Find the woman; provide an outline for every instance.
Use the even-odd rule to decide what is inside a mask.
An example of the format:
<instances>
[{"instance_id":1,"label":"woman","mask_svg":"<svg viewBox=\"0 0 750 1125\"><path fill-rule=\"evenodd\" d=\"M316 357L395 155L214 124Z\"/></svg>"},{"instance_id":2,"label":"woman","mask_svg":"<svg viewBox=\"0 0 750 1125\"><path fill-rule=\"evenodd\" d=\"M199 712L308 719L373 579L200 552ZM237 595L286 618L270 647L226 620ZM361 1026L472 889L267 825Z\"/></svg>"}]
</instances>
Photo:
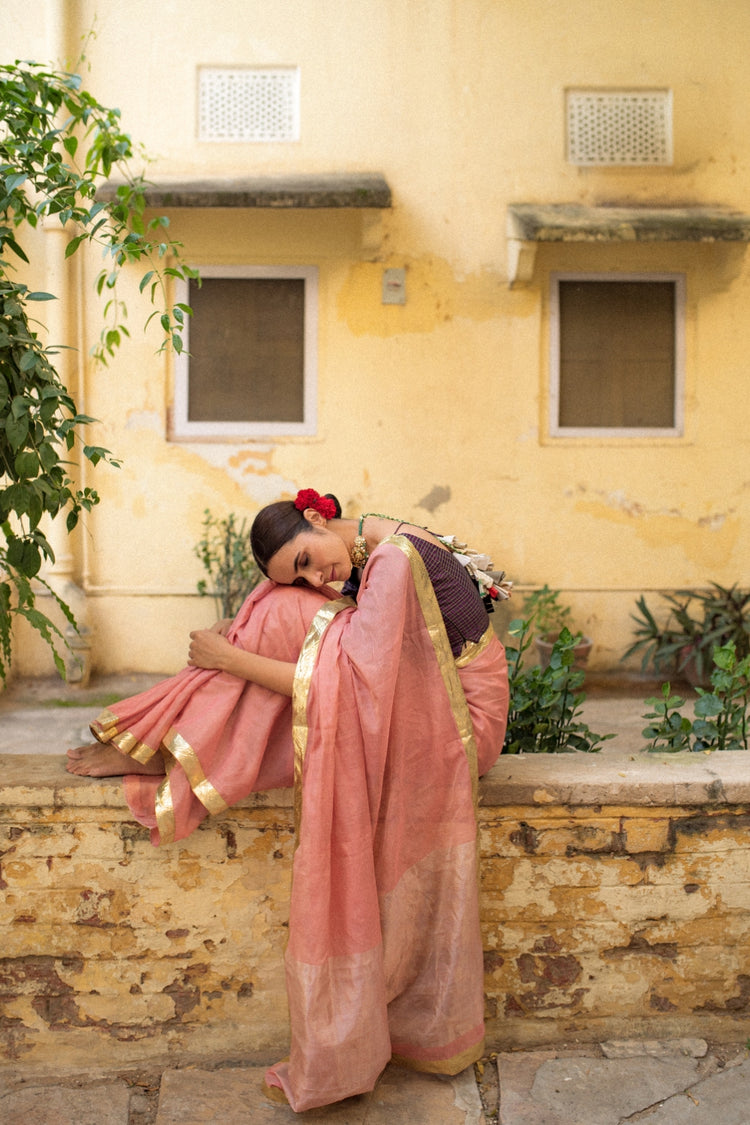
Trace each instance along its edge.
<instances>
[{"instance_id":1,"label":"woman","mask_svg":"<svg viewBox=\"0 0 750 1125\"><path fill-rule=\"evenodd\" d=\"M502 748L508 704L506 660L470 574L445 541L418 527L375 514L347 521L334 500L304 489L294 502L281 502L260 512L251 530L255 558L270 580L252 593L228 632L204 630L191 634L189 669L100 717L91 729L146 770L164 760L166 777L139 772L126 778L126 796L136 818L150 826L155 843L183 837L209 812L220 811L255 789L294 783L297 829L286 965L292 1039L290 1058L267 1071L266 1092L300 1111L370 1090L391 1058L423 1071L455 1074L478 1059L483 1051L483 976L477 893L476 778L491 766ZM93 752L72 752L73 772L92 772ZM330 586L361 578L356 603ZM474 571L486 587L492 580Z\"/></svg>"}]
</instances>

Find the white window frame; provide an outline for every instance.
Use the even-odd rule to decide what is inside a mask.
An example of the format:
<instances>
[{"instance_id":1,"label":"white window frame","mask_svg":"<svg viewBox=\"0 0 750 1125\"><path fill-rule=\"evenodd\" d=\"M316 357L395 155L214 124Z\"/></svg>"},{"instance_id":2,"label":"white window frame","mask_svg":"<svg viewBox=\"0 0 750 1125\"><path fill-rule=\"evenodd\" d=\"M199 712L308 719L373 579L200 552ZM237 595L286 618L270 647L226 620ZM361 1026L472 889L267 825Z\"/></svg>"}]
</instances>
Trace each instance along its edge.
<instances>
[{"instance_id":1,"label":"white window frame","mask_svg":"<svg viewBox=\"0 0 750 1125\"><path fill-rule=\"evenodd\" d=\"M682 437L684 433L685 337L686 279L683 273L640 273L554 272L550 276L550 368L549 431L551 437L646 438ZM627 282L672 282L675 287L674 349L675 363L674 410L674 427L564 427L559 425L560 389L560 328L559 283L568 281Z\"/></svg>"},{"instance_id":2,"label":"white window frame","mask_svg":"<svg viewBox=\"0 0 750 1125\"><path fill-rule=\"evenodd\" d=\"M318 305L318 267L310 266L196 265L201 277L226 279L263 278L289 280L304 279L304 301L303 420L299 422L281 422L190 421L188 416L190 329L190 317L185 317L184 350L175 357L175 379L172 436L175 440L230 438L242 439L281 436L314 435L317 429ZM176 284L176 301L188 303L188 282L179 280Z\"/></svg>"}]
</instances>

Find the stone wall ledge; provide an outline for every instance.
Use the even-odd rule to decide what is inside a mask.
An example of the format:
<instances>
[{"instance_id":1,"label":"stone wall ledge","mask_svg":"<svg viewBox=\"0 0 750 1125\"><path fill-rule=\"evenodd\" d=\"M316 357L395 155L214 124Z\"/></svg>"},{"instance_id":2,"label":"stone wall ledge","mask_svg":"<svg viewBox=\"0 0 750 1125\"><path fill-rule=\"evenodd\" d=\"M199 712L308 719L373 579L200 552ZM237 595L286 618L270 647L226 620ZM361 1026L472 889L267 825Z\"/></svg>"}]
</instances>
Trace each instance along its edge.
<instances>
[{"instance_id":1,"label":"stone wall ledge","mask_svg":"<svg viewBox=\"0 0 750 1125\"><path fill-rule=\"evenodd\" d=\"M625 805L645 807L738 805L750 803L750 759L742 752L655 754L626 751L612 747L595 754L520 755L504 756L480 782L480 805L485 808L522 805L543 808L550 805L579 806ZM67 774L62 757L43 755L0 755L0 805L22 807L127 809L119 778L90 779ZM252 795L238 804L237 808L292 808L291 790L273 790Z\"/></svg>"}]
</instances>

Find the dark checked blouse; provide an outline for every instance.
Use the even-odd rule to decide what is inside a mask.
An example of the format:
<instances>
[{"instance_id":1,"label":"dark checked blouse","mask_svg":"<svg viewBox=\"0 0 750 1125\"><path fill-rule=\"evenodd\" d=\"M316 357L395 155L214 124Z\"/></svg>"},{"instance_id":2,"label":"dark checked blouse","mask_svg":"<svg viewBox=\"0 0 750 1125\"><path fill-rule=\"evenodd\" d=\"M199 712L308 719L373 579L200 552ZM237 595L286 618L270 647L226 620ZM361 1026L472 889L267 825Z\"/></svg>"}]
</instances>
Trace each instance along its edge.
<instances>
[{"instance_id":1,"label":"dark checked blouse","mask_svg":"<svg viewBox=\"0 0 750 1125\"><path fill-rule=\"evenodd\" d=\"M446 628L453 655L458 657L465 642L479 641L489 626L489 618L478 590L462 565L451 552L415 535L399 532L412 543L422 558L433 586Z\"/></svg>"}]
</instances>

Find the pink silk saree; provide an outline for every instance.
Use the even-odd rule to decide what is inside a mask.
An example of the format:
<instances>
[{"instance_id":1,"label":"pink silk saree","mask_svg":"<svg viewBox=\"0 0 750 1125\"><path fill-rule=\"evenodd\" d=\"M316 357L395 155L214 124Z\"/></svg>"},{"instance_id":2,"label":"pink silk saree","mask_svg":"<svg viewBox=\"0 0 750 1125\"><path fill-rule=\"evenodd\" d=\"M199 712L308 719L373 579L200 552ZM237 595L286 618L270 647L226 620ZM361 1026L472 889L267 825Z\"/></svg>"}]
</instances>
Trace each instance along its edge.
<instances>
[{"instance_id":1,"label":"pink silk saree","mask_svg":"<svg viewBox=\"0 0 750 1125\"><path fill-rule=\"evenodd\" d=\"M293 702L224 674L189 670L99 717L97 736L144 760L160 746L167 760L167 777L128 776L125 795L136 818L151 827L154 843L185 837L208 812L219 812L254 790L294 784L297 829L286 966L291 1029L290 1059L268 1070L267 1082L282 1087L296 1112L371 1090L390 1058L423 1071L454 1074L481 1057L484 1036L482 947L479 927L476 810L476 778L494 763L502 746L509 700L504 652L491 630L456 660L451 653L437 601L420 555L408 540L397 535L373 552L355 605L332 592L263 584L244 604L229 636L236 643L297 664Z\"/></svg>"}]
</instances>

